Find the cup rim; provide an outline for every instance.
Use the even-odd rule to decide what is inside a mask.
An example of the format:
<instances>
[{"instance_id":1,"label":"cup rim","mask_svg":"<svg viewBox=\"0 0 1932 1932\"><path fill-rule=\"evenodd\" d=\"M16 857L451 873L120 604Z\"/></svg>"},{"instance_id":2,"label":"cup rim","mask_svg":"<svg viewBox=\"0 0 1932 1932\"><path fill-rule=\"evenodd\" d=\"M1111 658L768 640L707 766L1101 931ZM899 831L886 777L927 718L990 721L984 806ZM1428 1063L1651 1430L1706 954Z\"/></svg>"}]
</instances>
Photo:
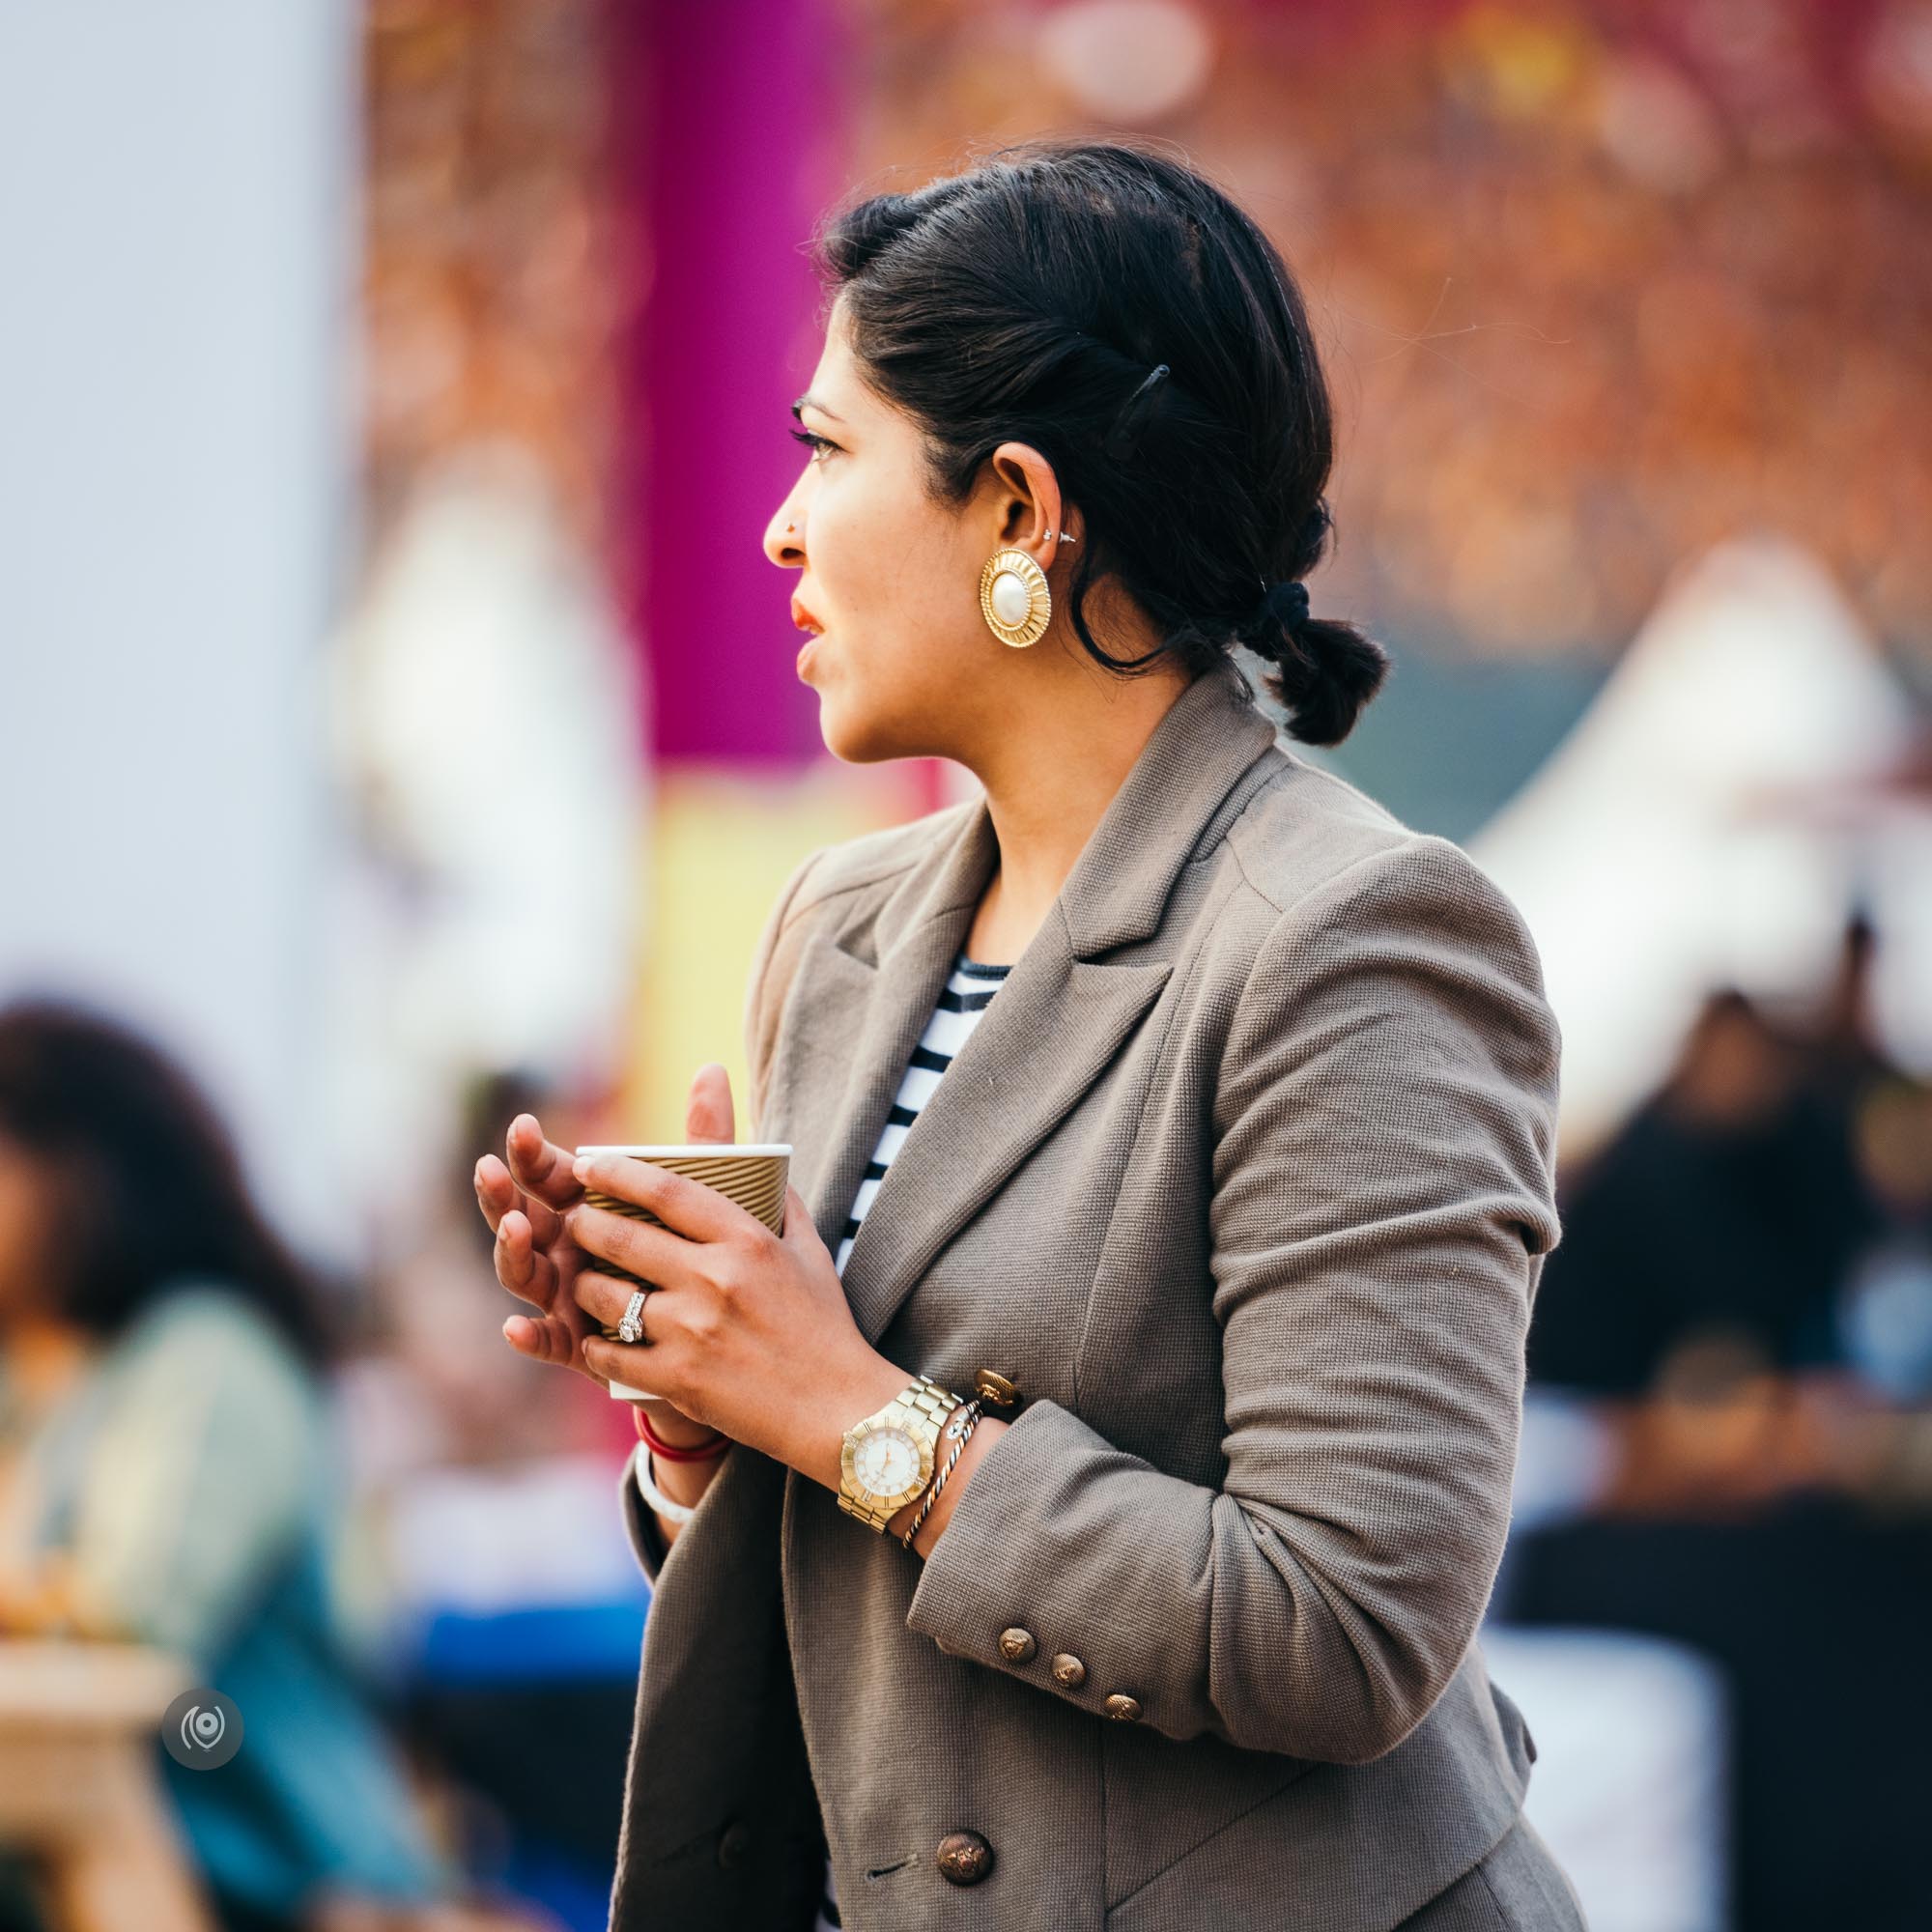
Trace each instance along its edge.
<instances>
[{"instance_id":1,"label":"cup rim","mask_svg":"<svg viewBox=\"0 0 1932 1932\"><path fill-rule=\"evenodd\" d=\"M788 1156L794 1151L791 1144L753 1144L709 1143L705 1144L607 1144L579 1146L573 1150L576 1156L582 1157L610 1154L622 1154L643 1158L666 1156L720 1157L737 1156Z\"/></svg>"}]
</instances>

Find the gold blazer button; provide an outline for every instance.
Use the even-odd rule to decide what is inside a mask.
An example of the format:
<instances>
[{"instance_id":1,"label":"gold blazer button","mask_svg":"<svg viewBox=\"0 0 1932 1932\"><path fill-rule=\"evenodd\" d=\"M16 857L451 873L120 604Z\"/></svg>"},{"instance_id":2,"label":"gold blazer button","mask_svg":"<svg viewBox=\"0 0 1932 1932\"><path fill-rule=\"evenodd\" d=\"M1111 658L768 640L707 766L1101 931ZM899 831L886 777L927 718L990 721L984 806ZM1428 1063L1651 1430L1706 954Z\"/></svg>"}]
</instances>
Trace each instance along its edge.
<instances>
[{"instance_id":1,"label":"gold blazer button","mask_svg":"<svg viewBox=\"0 0 1932 1932\"><path fill-rule=\"evenodd\" d=\"M1037 1642L1033 1634L1022 1627L1011 1627L1002 1633L999 1639L999 1649L1006 1660L1015 1663L1030 1662L1037 1653Z\"/></svg>"},{"instance_id":2,"label":"gold blazer button","mask_svg":"<svg viewBox=\"0 0 1932 1932\"><path fill-rule=\"evenodd\" d=\"M1110 1719L1125 1722L1137 1721L1142 1716L1142 1706L1133 1696L1122 1693L1113 1693L1106 1698L1104 1707L1107 1715Z\"/></svg>"},{"instance_id":3,"label":"gold blazer button","mask_svg":"<svg viewBox=\"0 0 1932 1932\"><path fill-rule=\"evenodd\" d=\"M981 1368L975 1377L976 1389L984 1402L1000 1407L1011 1407L1018 1400L1018 1387L1014 1381L991 1370Z\"/></svg>"},{"instance_id":4,"label":"gold blazer button","mask_svg":"<svg viewBox=\"0 0 1932 1932\"><path fill-rule=\"evenodd\" d=\"M988 1875L995 1861L994 1850L983 1836L972 1831L955 1831L944 1836L937 1847L936 1861L941 1874L952 1884L964 1887L977 1884Z\"/></svg>"},{"instance_id":5,"label":"gold blazer button","mask_svg":"<svg viewBox=\"0 0 1932 1932\"><path fill-rule=\"evenodd\" d=\"M1077 1688L1084 1683L1087 1673L1086 1665L1078 1657L1071 1654L1063 1653L1056 1655L1051 1664L1052 1673L1060 1684L1067 1688Z\"/></svg>"}]
</instances>

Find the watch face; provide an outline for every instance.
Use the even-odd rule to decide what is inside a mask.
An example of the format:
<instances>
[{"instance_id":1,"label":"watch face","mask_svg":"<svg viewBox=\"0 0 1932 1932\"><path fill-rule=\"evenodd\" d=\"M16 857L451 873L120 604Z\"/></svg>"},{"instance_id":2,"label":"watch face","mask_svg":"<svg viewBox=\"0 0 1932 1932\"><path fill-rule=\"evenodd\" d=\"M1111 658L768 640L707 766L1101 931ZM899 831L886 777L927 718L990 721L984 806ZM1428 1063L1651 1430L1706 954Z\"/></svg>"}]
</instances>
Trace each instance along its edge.
<instances>
[{"instance_id":1,"label":"watch face","mask_svg":"<svg viewBox=\"0 0 1932 1932\"><path fill-rule=\"evenodd\" d=\"M870 1432L856 1444L853 1457L854 1473L859 1483L873 1495L894 1495L913 1488L920 1478L921 1460L918 1445L904 1430L891 1427Z\"/></svg>"}]
</instances>

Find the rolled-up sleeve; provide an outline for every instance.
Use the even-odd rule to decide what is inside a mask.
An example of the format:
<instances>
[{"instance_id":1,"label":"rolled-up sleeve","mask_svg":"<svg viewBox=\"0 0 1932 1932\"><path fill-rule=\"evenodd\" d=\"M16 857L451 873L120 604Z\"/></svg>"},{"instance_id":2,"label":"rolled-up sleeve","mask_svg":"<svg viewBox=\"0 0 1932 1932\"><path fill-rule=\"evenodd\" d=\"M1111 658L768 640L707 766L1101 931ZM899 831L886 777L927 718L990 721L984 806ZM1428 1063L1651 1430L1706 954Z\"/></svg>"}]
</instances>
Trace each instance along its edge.
<instances>
[{"instance_id":1,"label":"rolled-up sleeve","mask_svg":"<svg viewBox=\"0 0 1932 1932\"><path fill-rule=\"evenodd\" d=\"M1503 1552L1520 1416L1525 1331L1542 1258L1559 1239L1553 1177L1560 1039L1532 940L1516 907L1459 846L1420 834L1357 863L1274 920L1232 1015L1212 1101L1210 1280L1149 1283L1149 1293L1208 1293L1221 1335L1227 1476L1218 1490L1178 1478L1114 1446L1065 1406L1037 1400L980 1461L918 1581L906 1622L939 1645L1095 1712L1131 1696L1143 1721L1177 1740L1210 1733L1239 1747L1352 1764L1384 1755L1419 1724L1451 1681L1477 1632ZM1015 1624L1038 1635L1034 1655L1009 1659L998 1639ZM1050 1668L1061 1651L1082 1659L1086 1675L1066 1685Z\"/></svg>"}]
</instances>

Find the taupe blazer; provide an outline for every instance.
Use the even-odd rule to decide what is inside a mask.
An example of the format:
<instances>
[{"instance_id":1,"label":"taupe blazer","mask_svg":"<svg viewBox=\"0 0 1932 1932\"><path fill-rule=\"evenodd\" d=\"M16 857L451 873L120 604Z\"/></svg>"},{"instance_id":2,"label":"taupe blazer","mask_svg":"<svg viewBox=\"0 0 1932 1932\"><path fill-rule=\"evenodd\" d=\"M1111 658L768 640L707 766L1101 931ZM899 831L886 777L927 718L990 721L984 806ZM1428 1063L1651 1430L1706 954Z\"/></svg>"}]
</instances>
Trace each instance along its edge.
<instances>
[{"instance_id":1,"label":"taupe blazer","mask_svg":"<svg viewBox=\"0 0 1932 1932\"><path fill-rule=\"evenodd\" d=\"M1513 903L1466 855L1290 753L1234 666L1200 677L1165 714L1030 942L892 1161L842 1273L859 1327L892 1361L963 1390L984 1366L1016 1381L1024 1401L925 1562L841 1513L828 1490L739 1446L668 1554L626 1467L617 1494L655 1597L647 1620L611 1908L616 1932L807 1932L822 1879L820 1798L844 1923L853 1932L1038 1927L1057 1932L1385 1932L1466 1874L1518 1818L1534 1749L1520 1713L1490 1681L1475 1638L1505 1544L1532 1296L1560 1229L1552 1191L1560 1040L1532 940ZM905 1065L960 949L998 853L982 798L813 853L792 875L760 939L747 1003L753 1138L794 1143L794 1180L835 1248ZM975 1833L951 1875L936 1855L953 1833Z\"/></svg>"}]
</instances>

